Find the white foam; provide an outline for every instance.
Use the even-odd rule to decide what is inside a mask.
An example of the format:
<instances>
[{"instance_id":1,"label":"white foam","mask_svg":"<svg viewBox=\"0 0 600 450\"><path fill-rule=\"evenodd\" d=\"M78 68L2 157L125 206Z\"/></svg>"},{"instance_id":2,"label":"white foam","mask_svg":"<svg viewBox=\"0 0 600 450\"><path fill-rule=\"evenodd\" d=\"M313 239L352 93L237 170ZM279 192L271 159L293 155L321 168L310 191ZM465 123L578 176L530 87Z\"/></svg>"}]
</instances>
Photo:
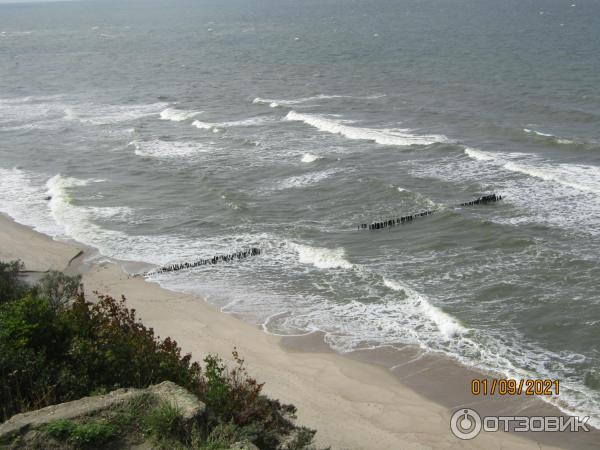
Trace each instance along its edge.
<instances>
[{"instance_id":1,"label":"white foam","mask_svg":"<svg viewBox=\"0 0 600 450\"><path fill-rule=\"evenodd\" d=\"M147 117L157 115L168 105L165 103L160 102L151 104L119 105L83 104L73 105L70 107L73 118L84 124L93 125L107 125L136 120Z\"/></svg>"},{"instance_id":2,"label":"white foam","mask_svg":"<svg viewBox=\"0 0 600 450\"><path fill-rule=\"evenodd\" d=\"M552 182L584 192L588 192L600 195L600 167L596 166L569 164L558 164L538 163L535 165L524 163L519 163L508 161L502 167L507 170L517 172L547 181Z\"/></svg>"},{"instance_id":3,"label":"white foam","mask_svg":"<svg viewBox=\"0 0 600 450\"><path fill-rule=\"evenodd\" d=\"M31 227L40 232L53 236L60 236L65 232L50 216L49 204L45 199L48 195L44 184L46 177L21 170L15 168L11 170L0 168L0 210L12 217L15 221Z\"/></svg>"},{"instance_id":4,"label":"white foam","mask_svg":"<svg viewBox=\"0 0 600 450\"><path fill-rule=\"evenodd\" d=\"M345 252L343 248L337 248L333 249L318 247L314 247L306 245L289 242L288 244L298 255L299 261L304 264L310 264L321 269L333 269L337 268L346 269L350 269L354 266L350 262L345 259Z\"/></svg>"},{"instance_id":5,"label":"white foam","mask_svg":"<svg viewBox=\"0 0 600 450\"><path fill-rule=\"evenodd\" d=\"M5 38L16 37L27 36L32 34L34 32L30 31L6 31L2 30L4 31L0 31L0 37Z\"/></svg>"},{"instance_id":6,"label":"white foam","mask_svg":"<svg viewBox=\"0 0 600 450\"><path fill-rule=\"evenodd\" d=\"M323 100L342 98L365 99L375 99L384 97L385 95L381 94L369 96L365 96L335 95L330 95L320 94L320 95L305 97L294 99L269 99L258 97L253 100L253 104L268 104L270 107L275 108L281 106L286 106L288 107L314 101Z\"/></svg>"},{"instance_id":7,"label":"white foam","mask_svg":"<svg viewBox=\"0 0 600 450\"><path fill-rule=\"evenodd\" d=\"M276 189L283 190L283 189L300 188L315 184L337 173L337 170L333 169L328 169L323 171L309 173L290 177L282 181L276 185Z\"/></svg>"},{"instance_id":8,"label":"white foam","mask_svg":"<svg viewBox=\"0 0 600 450\"><path fill-rule=\"evenodd\" d=\"M213 130L213 132L226 128L241 127L246 127L261 126L268 123L273 121L274 119L270 117L250 117L252 118L243 119L235 121L229 121L216 123L212 123L196 120L192 122L192 126L200 129Z\"/></svg>"},{"instance_id":9,"label":"white foam","mask_svg":"<svg viewBox=\"0 0 600 450\"><path fill-rule=\"evenodd\" d=\"M523 153L505 153L494 155L478 150L468 148L464 150L466 155L476 160L490 162L497 165L503 169L527 175L574 189L583 192L588 192L596 194L600 194L600 167L581 164L557 164L544 161L534 155Z\"/></svg>"},{"instance_id":10,"label":"white foam","mask_svg":"<svg viewBox=\"0 0 600 450\"><path fill-rule=\"evenodd\" d=\"M56 125L49 121L62 118L65 106L59 103L51 103L43 101L41 102L34 98L26 97L27 98L9 99L4 99L0 100L0 124L5 128L10 127L16 129L19 127L33 127L43 122L49 125Z\"/></svg>"},{"instance_id":11,"label":"white foam","mask_svg":"<svg viewBox=\"0 0 600 450\"><path fill-rule=\"evenodd\" d=\"M171 108L168 108L160 112L160 118L163 120L168 120L176 122L179 122L191 119L202 113L202 111L188 111Z\"/></svg>"},{"instance_id":12,"label":"white foam","mask_svg":"<svg viewBox=\"0 0 600 450\"><path fill-rule=\"evenodd\" d=\"M550 134L543 133L538 131L525 128L522 130L529 134L534 134L540 136L548 137L552 137L552 135Z\"/></svg>"},{"instance_id":13,"label":"white foam","mask_svg":"<svg viewBox=\"0 0 600 450\"><path fill-rule=\"evenodd\" d=\"M199 129L203 129L210 130L214 128L216 126L215 125L210 123L199 121L200 120L196 120L192 122L192 126L193 126Z\"/></svg>"},{"instance_id":14,"label":"white foam","mask_svg":"<svg viewBox=\"0 0 600 450\"><path fill-rule=\"evenodd\" d=\"M131 221L134 214L134 210L128 207L122 206L116 207L89 207L90 216L95 219L102 219L119 220L124 222L127 221L127 222Z\"/></svg>"},{"instance_id":15,"label":"white foam","mask_svg":"<svg viewBox=\"0 0 600 450\"><path fill-rule=\"evenodd\" d=\"M137 140L133 141L128 144L135 148L135 154L139 156L160 159L171 159L190 158L201 153L209 152L209 148L202 144L194 142L168 141L165 141L158 139L150 141L145 141Z\"/></svg>"},{"instance_id":16,"label":"white foam","mask_svg":"<svg viewBox=\"0 0 600 450\"><path fill-rule=\"evenodd\" d=\"M489 153L478 150L467 148L464 153L474 159L480 161L490 162L505 170L519 173L557 184L583 192L598 194L600 195L600 167L588 165L560 163L553 163L545 161L534 155L521 153L506 153L493 155Z\"/></svg>"},{"instance_id":17,"label":"white foam","mask_svg":"<svg viewBox=\"0 0 600 450\"><path fill-rule=\"evenodd\" d=\"M68 104L61 100L61 96L51 96L47 97L27 97L11 99L0 99L0 123L17 123L22 127L30 127L36 122L54 120L54 128L62 121L76 121L88 125L107 125L130 121L158 114L167 104L161 103L130 105L111 105L91 103L76 103Z\"/></svg>"},{"instance_id":18,"label":"white foam","mask_svg":"<svg viewBox=\"0 0 600 450\"><path fill-rule=\"evenodd\" d=\"M77 120L77 116L76 115L72 109L67 107L64 111L64 120L70 121Z\"/></svg>"},{"instance_id":19,"label":"white foam","mask_svg":"<svg viewBox=\"0 0 600 450\"><path fill-rule=\"evenodd\" d=\"M555 136L551 134L535 130L525 128L522 130L528 134L545 138L549 139L559 144L566 145L573 144L577 143L573 140L569 139Z\"/></svg>"},{"instance_id":20,"label":"white foam","mask_svg":"<svg viewBox=\"0 0 600 450\"><path fill-rule=\"evenodd\" d=\"M476 160L483 161L494 161L494 157L482 151L471 148L466 148L464 151L466 155Z\"/></svg>"},{"instance_id":21,"label":"white foam","mask_svg":"<svg viewBox=\"0 0 600 450\"><path fill-rule=\"evenodd\" d=\"M102 227L95 223L94 219L117 219L122 220L130 218L135 212L126 207L94 207L78 206L72 201L71 192L77 188L98 180L82 180L55 175L46 182L47 191L52 197L49 203L50 215L54 220L64 231L64 235L83 243L97 248L102 255L122 260L139 261L160 265L183 259L191 259L195 258L204 251L200 242L192 241L181 236L173 235L156 235L152 236L136 235L129 235L123 232Z\"/></svg>"},{"instance_id":22,"label":"white foam","mask_svg":"<svg viewBox=\"0 0 600 450\"><path fill-rule=\"evenodd\" d=\"M272 107L276 107L281 105L285 106L289 106L296 105L313 101L318 100L330 99L343 98L349 98L349 96L339 95L316 95L318 96L313 96L295 99L269 99L257 97L253 101L254 104L268 104Z\"/></svg>"},{"instance_id":23,"label":"white foam","mask_svg":"<svg viewBox=\"0 0 600 450\"><path fill-rule=\"evenodd\" d=\"M600 218L600 167L591 165L556 163L532 154L514 153L498 153L480 152L485 156L485 160L464 152L476 161L470 165L458 160L450 160L445 164L438 164L443 170L437 170L435 176L444 179L463 181L468 178L488 186L497 186L511 205L520 211L516 214L506 215L502 213L490 219L500 223L514 225L525 223L541 223L565 230L580 232L591 235L600 235L600 230L597 225ZM432 169L424 167L424 171L431 173Z\"/></svg>"},{"instance_id":24,"label":"white foam","mask_svg":"<svg viewBox=\"0 0 600 450\"><path fill-rule=\"evenodd\" d=\"M452 339L459 335L467 333L467 329L462 326L457 320L439 308L433 305L422 295L408 287L397 282L384 278L383 282L385 286L395 291L403 291L412 304L412 306L420 311L426 319L432 321L436 326L441 334L447 339Z\"/></svg>"},{"instance_id":25,"label":"white foam","mask_svg":"<svg viewBox=\"0 0 600 450\"><path fill-rule=\"evenodd\" d=\"M301 161L305 163L310 163L315 161L319 158L317 156L309 153L306 153L302 156Z\"/></svg>"},{"instance_id":26,"label":"white foam","mask_svg":"<svg viewBox=\"0 0 600 450\"><path fill-rule=\"evenodd\" d=\"M386 145L402 146L419 145L428 145L439 142L449 142L445 136L435 135L419 135L411 134L411 130L389 129L378 129L354 127L346 125L341 122L323 116L310 114L302 114L291 110L284 119L290 121L301 121L322 131L341 135L349 139L373 141L379 144Z\"/></svg>"}]
</instances>

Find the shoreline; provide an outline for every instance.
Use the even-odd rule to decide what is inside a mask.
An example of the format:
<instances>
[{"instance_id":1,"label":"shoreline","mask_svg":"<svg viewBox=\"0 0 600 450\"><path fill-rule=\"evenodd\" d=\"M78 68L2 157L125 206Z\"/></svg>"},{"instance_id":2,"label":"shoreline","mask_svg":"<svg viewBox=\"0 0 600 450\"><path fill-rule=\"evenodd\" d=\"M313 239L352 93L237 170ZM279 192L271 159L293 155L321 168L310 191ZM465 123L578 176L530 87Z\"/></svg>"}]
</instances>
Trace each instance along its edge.
<instances>
[{"instance_id":1,"label":"shoreline","mask_svg":"<svg viewBox=\"0 0 600 450\"><path fill-rule=\"evenodd\" d=\"M176 340L185 353L192 353L193 359L200 361L209 353L217 353L227 362L231 362L231 352L235 346L246 361L249 372L260 382L265 382L265 394L298 407L298 423L317 429L316 444L337 449L462 448L495 449L596 448L600 432L593 430L589 433L482 433L473 441L462 441L451 435L449 427L451 413L460 407L473 407L483 414L512 415L560 415L557 408L536 398L508 397L473 397L470 393L470 380L482 375L436 354L415 358L414 350L383 348L368 351L360 350L343 355L331 351L318 333L297 337L281 337L266 333L258 327L226 313L198 296L167 290L142 278L128 276L115 262L100 262L89 265L83 263L86 245L53 240L0 214L0 260L22 258L28 271L67 270L68 273L82 273L86 296L91 300L93 291L127 298L127 306L135 309L139 318L163 337L169 336ZM388 370L390 361L396 361L394 370Z\"/></svg>"}]
</instances>

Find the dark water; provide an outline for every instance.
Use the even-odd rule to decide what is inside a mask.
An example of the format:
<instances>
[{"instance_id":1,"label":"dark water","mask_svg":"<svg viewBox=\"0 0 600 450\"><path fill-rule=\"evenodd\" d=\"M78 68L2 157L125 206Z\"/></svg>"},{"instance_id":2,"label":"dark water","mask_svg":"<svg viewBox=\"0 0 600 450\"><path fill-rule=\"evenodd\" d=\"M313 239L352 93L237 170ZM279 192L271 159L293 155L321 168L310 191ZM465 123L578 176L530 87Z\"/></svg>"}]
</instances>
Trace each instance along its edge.
<instances>
[{"instance_id":1,"label":"dark water","mask_svg":"<svg viewBox=\"0 0 600 450\"><path fill-rule=\"evenodd\" d=\"M568 410L600 417L600 55L600 4L595 1L516 0L328 1L179 1L81 2L0 5L0 210L52 236L73 238L98 248L103 257L165 265L259 246L264 254L244 261L155 276L164 286L196 292L274 333L297 334L323 329L331 346L339 351L384 345L417 345L425 352L443 352L470 366L496 370L510 376L559 378L563 388L557 403ZM356 224L426 210L440 211L407 225L377 232L358 232ZM492 192L504 194L502 203L460 209L456 204Z\"/></svg>"}]
</instances>

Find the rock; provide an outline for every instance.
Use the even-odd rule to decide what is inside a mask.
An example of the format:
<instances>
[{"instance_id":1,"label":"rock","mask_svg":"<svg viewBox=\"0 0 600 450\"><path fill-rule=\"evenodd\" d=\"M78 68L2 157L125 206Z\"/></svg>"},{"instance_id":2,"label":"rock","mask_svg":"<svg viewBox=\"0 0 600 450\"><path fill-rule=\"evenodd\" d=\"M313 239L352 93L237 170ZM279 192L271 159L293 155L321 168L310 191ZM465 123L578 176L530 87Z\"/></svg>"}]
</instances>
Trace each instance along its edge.
<instances>
[{"instance_id":1,"label":"rock","mask_svg":"<svg viewBox=\"0 0 600 450\"><path fill-rule=\"evenodd\" d=\"M79 400L69 402L50 406L34 411L18 414L12 417L7 421L0 425L0 439L6 438L16 434L21 434L30 429L36 429L53 421L61 419L71 419L94 414L100 411L123 403L141 391L134 389L120 389L105 395L90 397L85 397Z\"/></svg>"},{"instance_id":2,"label":"rock","mask_svg":"<svg viewBox=\"0 0 600 450\"><path fill-rule=\"evenodd\" d=\"M166 381L156 385L152 386L146 390L154 395L161 401L167 402L177 406L180 410L182 417L185 421L188 421L203 415L206 409L206 405L199 400L185 389L170 381Z\"/></svg>"},{"instance_id":3,"label":"rock","mask_svg":"<svg viewBox=\"0 0 600 450\"><path fill-rule=\"evenodd\" d=\"M15 415L7 421L0 425L0 441L41 427L53 421L64 419L73 419L96 414L101 411L121 405L135 396L146 393L153 395L160 401L168 402L179 407L184 420L189 421L204 414L206 406L187 390L169 381L165 381L157 385L152 386L146 389L119 389L105 395L87 397L77 400L47 407L34 411Z\"/></svg>"}]
</instances>

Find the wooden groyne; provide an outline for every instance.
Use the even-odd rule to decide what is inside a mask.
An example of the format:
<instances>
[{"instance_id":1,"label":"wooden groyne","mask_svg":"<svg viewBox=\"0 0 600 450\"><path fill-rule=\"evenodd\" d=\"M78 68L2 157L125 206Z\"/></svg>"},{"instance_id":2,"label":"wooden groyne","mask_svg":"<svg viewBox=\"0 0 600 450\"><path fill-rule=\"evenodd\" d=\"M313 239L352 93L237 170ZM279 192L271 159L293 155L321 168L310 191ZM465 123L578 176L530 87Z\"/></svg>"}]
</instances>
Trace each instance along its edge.
<instances>
[{"instance_id":1,"label":"wooden groyne","mask_svg":"<svg viewBox=\"0 0 600 450\"><path fill-rule=\"evenodd\" d=\"M184 270L206 265L214 265L220 263L228 262L245 259L249 257L261 255L261 248L251 248L251 249L224 255L216 255L211 258L203 259L192 262L187 262L168 265L151 270L142 275L147 275Z\"/></svg>"},{"instance_id":2,"label":"wooden groyne","mask_svg":"<svg viewBox=\"0 0 600 450\"><path fill-rule=\"evenodd\" d=\"M428 210L405 216L369 223L365 223L358 225L358 230L377 230L405 224L411 222L417 218L427 216L439 211L437 210ZM477 198L477 199L462 203L456 206L470 206L489 203L498 201L502 199L502 196L494 193Z\"/></svg>"}]
</instances>

